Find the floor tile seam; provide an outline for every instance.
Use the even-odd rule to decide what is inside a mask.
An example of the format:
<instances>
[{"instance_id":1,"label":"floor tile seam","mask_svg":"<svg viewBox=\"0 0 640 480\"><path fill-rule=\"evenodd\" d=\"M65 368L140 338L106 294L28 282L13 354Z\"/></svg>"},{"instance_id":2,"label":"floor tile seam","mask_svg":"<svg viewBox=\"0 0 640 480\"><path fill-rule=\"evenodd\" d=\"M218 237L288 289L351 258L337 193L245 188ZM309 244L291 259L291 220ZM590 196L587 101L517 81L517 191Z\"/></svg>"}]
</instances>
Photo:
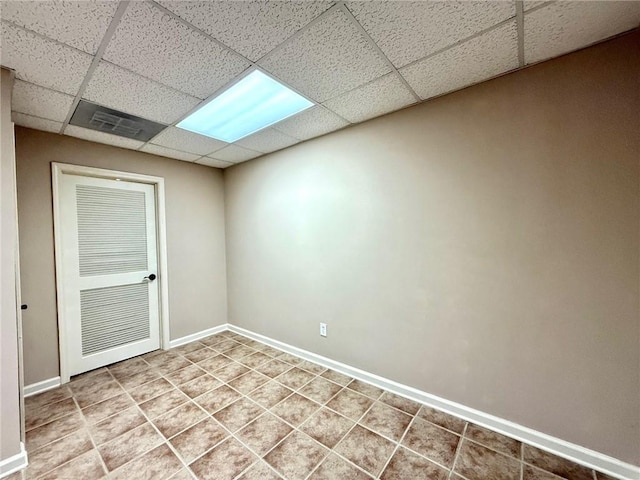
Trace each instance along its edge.
<instances>
[{"instance_id":1,"label":"floor tile seam","mask_svg":"<svg viewBox=\"0 0 640 480\"><path fill-rule=\"evenodd\" d=\"M29 428L27 429L25 426L25 435L30 432L38 428L40 428L50 424L56 421L71 415L76 412L75 410L73 411L65 414L60 416L61 417L56 417L52 419L49 419L43 423L36 424L36 425ZM68 397L73 399L76 408L80 408L77 403L73 397ZM82 414L81 409L80 409L80 414L81 412ZM67 399L69 398L65 399L63 400L69 400Z\"/></svg>"},{"instance_id":2,"label":"floor tile seam","mask_svg":"<svg viewBox=\"0 0 640 480\"><path fill-rule=\"evenodd\" d=\"M125 391L125 392L133 402L138 409L146 420L160 437L164 441L158 444L151 447L147 450L139 455L136 456L118 467L111 472L107 467L107 477L111 477L112 473L124 467L124 466L145 455L156 448L164 444L166 444L170 450L174 453L180 463L185 467L187 466L170 443L169 441L145 413L145 412L140 409L139 404L135 400L129 393Z\"/></svg>"},{"instance_id":3,"label":"floor tile seam","mask_svg":"<svg viewBox=\"0 0 640 480\"><path fill-rule=\"evenodd\" d=\"M36 478L39 479L55 470L56 469L65 465L91 450L89 450L74 457L69 460L58 465L46 471L39 474ZM32 452L26 452L29 453L34 453L43 448L55 442L69 437L77 433L82 428L59 437L52 441L47 443L36 449ZM90 432L86 429L90 440L100 459L104 467L104 462L102 462L102 459L93 442ZM73 400L77 409L79 406L74 398ZM105 471L109 472L108 471L105 466ZM24 473L26 474L26 469L24 469Z\"/></svg>"},{"instance_id":4,"label":"floor tile seam","mask_svg":"<svg viewBox=\"0 0 640 480\"><path fill-rule=\"evenodd\" d=\"M90 426L87 420L82 411L80 411L80 415L81 415L84 426L86 429L91 442L101 465L105 474L105 476L109 476L109 471L104 460L101 455L96 442L91 432Z\"/></svg>"},{"instance_id":5,"label":"floor tile seam","mask_svg":"<svg viewBox=\"0 0 640 480\"><path fill-rule=\"evenodd\" d=\"M469 422L466 422L463 428L463 431L458 444L456 448L456 451L454 455L454 459L448 476L448 479L452 479L460 453L461 449L462 449L462 445L464 438L464 434L465 434L468 427ZM463 478L465 477L460 476Z\"/></svg>"},{"instance_id":6,"label":"floor tile seam","mask_svg":"<svg viewBox=\"0 0 640 480\"><path fill-rule=\"evenodd\" d=\"M360 424L363 418L368 414L372 407L373 407L374 403L372 403L361 415L357 420L351 420L355 422L334 446L331 450L335 450L352 432L357 426L359 426L377 435L377 433L366 427ZM376 478L382 473L382 470L376 474L372 475L371 473L367 472L367 474ZM393 441L392 443L397 444L398 442Z\"/></svg>"},{"instance_id":7,"label":"floor tile seam","mask_svg":"<svg viewBox=\"0 0 640 480\"><path fill-rule=\"evenodd\" d=\"M534 464L527 461L522 460L521 462L523 470L528 466L544 472L559 480L567 480L567 478L560 475L554 473L544 468ZM586 468L591 471L593 476L597 479L597 471L588 467L583 467L585 466L569 461L573 464L580 467Z\"/></svg>"},{"instance_id":8,"label":"floor tile seam","mask_svg":"<svg viewBox=\"0 0 640 480\"><path fill-rule=\"evenodd\" d=\"M428 423L455 435L461 438L463 437L462 432L457 432L449 428L443 426L419 415L420 409L415 416ZM466 426L469 422L457 416L451 415L451 416L464 422L465 426L462 431L466 431ZM429 406L424 404L420 405ZM428 407L431 408L433 407ZM479 442L474 442L477 443Z\"/></svg>"},{"instance_id":9,"label":"floor tile seam","mask_svg":"<svg viewBox=\"0 0 640 480\"><path fill-rule=\"evenodd\" d=\"M391 455L387 460L383 466L383 467L379 473L375 478L380 478L383 474L387 468L393 458L396 454L399 449L404 446L402 442L403 442L415 420L416 416L413 416L411 420L407 426L401 437L398 441Z\"/></svg>"},{"instance_id":10,"label":"floor tile seam","mask_svg":"<svg viewBox=\"0 0 640 480\"><path fill-rule=\"evenodd\" d=\"M520 462L524 461L518 456L514 456L498 450L492 447L481 442L466 436L464 436L457 434L462 442L463 439L487 449L493 452Z\"/></svg>"}]
</instances>

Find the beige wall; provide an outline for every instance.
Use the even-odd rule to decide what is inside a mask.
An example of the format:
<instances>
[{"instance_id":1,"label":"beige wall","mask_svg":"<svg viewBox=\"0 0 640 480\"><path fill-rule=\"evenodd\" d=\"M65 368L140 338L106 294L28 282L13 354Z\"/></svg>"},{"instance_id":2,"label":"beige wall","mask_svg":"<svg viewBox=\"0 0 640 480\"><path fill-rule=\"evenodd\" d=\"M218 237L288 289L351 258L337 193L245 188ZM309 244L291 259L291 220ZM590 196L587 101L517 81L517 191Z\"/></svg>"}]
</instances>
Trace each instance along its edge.
<instances>
[{"instance_id":1,"label":"beige wall","mask_svg":"<svg viewBox=\"0 0 640 480\"><path fill-rule=\"evenodd\" d=\"M221 170L48 133L16 127L16 142L22 293L23 301L30 305L24 316L24 345L25 383L29 384L59 375L54 257L51 179L51 162L61 162L165 177L170 322L171 340L226 323L227 319L224 220L224 195L223 176Z\"/></svg>"},{"instance_id":2,"label":"beige wall","mask_svg":"<svg viewBox=\"0 0 640 480\"><path fill-rule=\"evenodd\" d=\"M0 461L19 453L21 436L20 419L17 318L16 291L16 245L17 247L15 161L13 135L13 125L11 121L11 95L13 83L13 77L7 69L0 69L0 188L0 347Z\"/></svg>"},{"instance_id":3,"label":"beige wall","mask_svg":"<svg viewBox=\"0 0 640 480\"><path fill-rule=\"evenodd\" d=\"M285 150L225 171L229 319L231 323L638 465L640 461L639 191L640 129L640 35L636 33ZM328 338L318 336L319 322L328 322Z\"/></svg>"}]
</instances>

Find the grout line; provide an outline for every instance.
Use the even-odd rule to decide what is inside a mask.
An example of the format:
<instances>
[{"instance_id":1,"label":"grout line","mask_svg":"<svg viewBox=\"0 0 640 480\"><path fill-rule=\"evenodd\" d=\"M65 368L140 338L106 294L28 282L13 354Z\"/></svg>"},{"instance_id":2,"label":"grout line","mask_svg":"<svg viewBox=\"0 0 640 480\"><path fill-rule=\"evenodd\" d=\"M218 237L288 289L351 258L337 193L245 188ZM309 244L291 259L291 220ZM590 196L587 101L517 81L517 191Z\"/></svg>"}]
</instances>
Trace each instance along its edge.
<instances>
[{"instance_id":1,"label":"grout line","mask_svg":"<svg viewBox=\"0 0 640 480\"><path fill-rule=\"evenodd\" d=\"M517 43L518 53L518 57L519 67L524 67L525 63L524 38L524 11L523 0L516 0L515 4L516 10Z\"/></svg>"},{"instance_id":2,"label":"grout line","mask_svg":"<svg viewBox=\"0 0 640 480\"><path fill-rule=\"evenodd\" d=\"M454 473L457 461L459 457L463 442L465 439L466 432L469 424L469 422L466 422L462 432L461 431L460 438L459 443L458 443L454 457L454 460L451 467L448 478L451 479Z\"/></svg>"},{"instance_id":3,"label":"grout line","mask_svg":"<svg viewBox=\"0 0 640 480\"><path fill-rule=\"evenodd\" d=\"M379 57L381 57L391 71L389 73L395 73L400 80L413 96L416 102L423 100L415 91L390 60L378 45L364 28L358 21L348 7L342 3L341 8L342 12L346 15L349 20L359 31L369 45L375 50ZM376 77L381 78L387 74Z\"/></svg>"},{"instance_id":4,"label":"grout line","mask_svg":"<svg viewBox=\"0 0 640 480\"><path fill-rule=\"evenodd\" d=\"M129 4L129 0L124 0L119 2L117 9L105 33L98 49L95 54L82 82L77 92L74 100L59 132L61 134L63 134L84 93L95 70L99 64L105 51L119 24Z\"/></svg>"}]
</instances>

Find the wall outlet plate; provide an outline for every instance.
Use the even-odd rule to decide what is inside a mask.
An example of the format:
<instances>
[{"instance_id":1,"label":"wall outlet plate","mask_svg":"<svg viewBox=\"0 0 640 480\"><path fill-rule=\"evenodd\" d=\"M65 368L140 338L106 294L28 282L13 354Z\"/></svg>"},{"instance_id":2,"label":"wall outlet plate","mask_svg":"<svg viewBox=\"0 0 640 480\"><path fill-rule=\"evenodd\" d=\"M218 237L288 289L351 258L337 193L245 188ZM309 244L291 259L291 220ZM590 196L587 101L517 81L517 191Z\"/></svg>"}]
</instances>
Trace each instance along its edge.
<instances>
[{"instance_id":1,"label":"wall outlet plate","mask_svg":"<svg viewBox=\"0 0 640 480\"><path fill-rule=\"evenodd\" d=\"M324 337L328 336L327 335L327 324L325 323L320 323L320 335Z\"/></svg>"}]
</instances>

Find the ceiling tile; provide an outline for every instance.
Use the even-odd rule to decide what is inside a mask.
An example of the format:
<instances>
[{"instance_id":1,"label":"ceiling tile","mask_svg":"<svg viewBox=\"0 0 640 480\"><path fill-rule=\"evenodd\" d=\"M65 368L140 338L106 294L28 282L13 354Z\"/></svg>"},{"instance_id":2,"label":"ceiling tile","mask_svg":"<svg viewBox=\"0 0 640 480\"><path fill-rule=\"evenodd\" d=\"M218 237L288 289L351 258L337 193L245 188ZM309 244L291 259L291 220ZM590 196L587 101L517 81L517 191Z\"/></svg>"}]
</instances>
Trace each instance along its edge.
<instances>
[{"instance_id":1,"label":"ceiling tile","mask_svg":"<svg viewBox=\"0 0 640 480\"><path fill-rule=\"evenodd\" d=\"M2 46L0 63L4 66L16 70L16 78L74 95L76 94L87 72L93 57L70 47L65 46L4 22L2 22L2 35L1 42Z\"/></svg>"},{"instance_id":2,"label":"ceiling tile","mask_svg":"<svg viewBox=\"0 0 640 480\"><path fill-rule=\"evenodd\" d=\"M29 115L17 112L12 113L12 121L17 125L25 127L49 132L58 133L62 127L62 123L50 120L44 119Z\"/></svg>"},{"instance_id":3,"label":"ceiling tile","mask_svg":"<svg viewBox=\"0 0 640 480\"><path fill-rule=\"evenodd\" d=\"M260 131L238 141L236 144L262 153L267 153L282 149L300 142L299 140L276 130L272 128L267 128Z\"/></svg>"},{"instance_id":4,"label":"ceiling tile","mask_svg":"<svg viewBox=\"0 0 640 480\"><path fill-rule=\"evenodd\" d=\"M240 162L248 160L263 155L262 153L235 145L230 145L208 156L214 159L229 162Z\"/></svg>"},{"instance_id":5,"label":"ceiling tile","mask_svg":"<svg viewBox=\"0 0 640 480\"><path fill-rule=\"evenodd\" d=\"M488 0L479 2L467 1L426 2L422 1L404 2L349 2L347 6L369 34L395 66L399 68L455 43L511 17L515 16L515 2L493 1Z\"/></svg>"},{"instance_id":6,"label":"ceiling tile","mask_svg":"<svg viewBox=\"0 0 640 480\"><path fill-rule=\"evenodd\" d=\"M118 2L111 1L2 1L2 19L8 21L89 53L95 54L118 6Z\"/></svg>"},{"instance_id":7,"label":"ceiling tile","mask_svg":"<svg viewBox=\"0 0 640 480\"><path fill-rule=\"evenodd\" d=\"M314 1L294 2L272 1L172 1L160 0L159 3L179 16L212 36L231 48L253 61L257 61L266 53L281 43L313 19L333 5L332 1Z\"/></svg>"},{"instance_id":8,"label":"ceiling tile","mask_svg":"<svg viewBox=\"0 0 640 480\"><path fill-rule=\"evenodd\" d=\"M198 99L142 77L107 62L101 61L88 84L83 97L87 100L124 112L159 122L168 124L172 123L192 109L201 101Z\"/></svg>"},{"instance_id":9,"label":"ceiling tile","mask_svg":"<svg viewBox=\"0 0 640 480\"><path fill-rule=\"evenodd\" d=\"M324 103L325 106L351 122L356 123L394 111L416 102L414 96L395 73L391 73L366 85Z\"/></svg>"},{"instance_id":10,"label":"ceiling tile","mask_svg":"<svg viewBox=\"0 0 640 480\"><path fill-rule=\"evenodd\" d=\"M349 123L339 116L334 113L329 111L321 106L316 106L289 118L275 125L274 128L281 132L301 140L305 140L323 135L349 125Z\"/></svg>"},{"instance_id":11,"label":"ceiling tile","mask_svg":"<svg viewBox=\"0 0 640 480\"><path fill-rule=\"evenodd\" d=\"M200 98L206 98L233 79L250 65L246 60L189 27L171 15L147 2L131 2L104 54L104 59L181 91Z\"/></svg>"},{"instance_id":12,"label":"ceiling tile","mask_svg":"<svg viewBox=\"0 0 640 480\"><path fill-rule=\"evenodd\" d=\"M388 64L378 53L361 32L340 9L336 9L260 62L261 66L315 101L320 102L350 90L390 71Z\"/></svg>"},{"instance_id":13,"label":"ceiling tile","mask_svg":"<svg viewBox=\"0 0 640 480\"><path fill-rule=\"evenodd\" d=\"M200 158L200 155L196 155L189 153L176 150L156 145L151 144L147 144L140 150L144 152L166 157L174 159L192 162Z\"/></svg>"},{"instance_id":14,"label":"ceiling tile","mask_svg":"<svg viewBox=\"0 0 640 480\"><path fill-rule=\"evenodd\" d=\"M206 166L218 168L226 168L233 165L235 163L218 160L212 158L206 157L204 157L195 163L199 164L206 165Z\"/></svg>"},{"instance_id":15,"label":"ceiling tile","mask_svg":"<svg viewBox=\"0 0 640 480\"><path fill-rule=\"evenodd\" d=\"M224 142L179 128L175 127L169 127L161 132L160 134L152 139L151 143L158 145L191 153L201 156L219 150L228 144Z\"/></svg>"},{"instance_id":16,"label":"ceiling tile","mask_svg":"<svg viewBox=\"0 0 640 480\"><path fill-rule=\"evenodd\" d=\"M547 3L551 3L551 1L547 0L524 0L523 5L523 10L526 11L538 7Z\"/></svg>"},{"instance_id":17,"label":"ceiling tile","mask_svg":"<svg viewBox=\"0 0 640 480\"><path fill-rule=\"evenodd\" d=\"M72 125L68 125L64 130L64 134L82 139L114 146L119 147L136 150L142 146L144 142L118 136L80 127Z\"/></svg>"},{"instance_id":18,"label":"ceiling tile","mask_svg":"<svg viewBox=\"0 0 640 480\"><path fill-rule=\"evenodd\" d=\"M401 69L400 72L420 97L425 99L448 92L485 80L502 73L518 67L517 43L516 20L439 54Z\"/></svg>"},{"instance_id":19,"label":"ceiling tile","mask_svg":"<svg viewBox=\"0 0 640 480\"><path fill-rule=\"evenodd\" d=\"M614 35L628 30L637 27L640 22L640 1L612 1L600 2L564 1L558 2L526 14L524 24L524 31L525 59L527 64L557 56L586 46Z\"/></svg>"},{"instance_id":20,"label":"ceiling tile","mask_svg":"<svg viewBox=\"0 0 640 480\"><path fill-rule=\"evenodd\" d=\"M14 85L12 96L12 110L46 119L64 122L74 100L73 96L68 95L19 80L17 80Z\"/></svg>"}]
</instances>

